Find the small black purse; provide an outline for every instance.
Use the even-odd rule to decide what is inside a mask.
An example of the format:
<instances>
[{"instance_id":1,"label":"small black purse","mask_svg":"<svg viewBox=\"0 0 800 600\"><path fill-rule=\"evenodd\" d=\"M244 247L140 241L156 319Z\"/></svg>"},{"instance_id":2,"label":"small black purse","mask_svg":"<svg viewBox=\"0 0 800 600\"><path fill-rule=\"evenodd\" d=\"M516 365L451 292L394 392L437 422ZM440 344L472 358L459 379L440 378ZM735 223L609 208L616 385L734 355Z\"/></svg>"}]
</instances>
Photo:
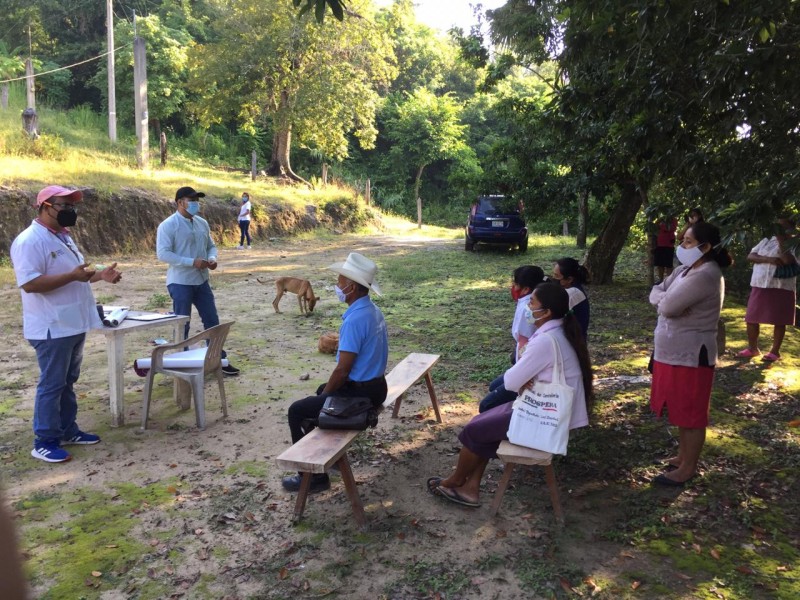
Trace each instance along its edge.
<instances>
[{"instance_id":1,"label":"small black purse","mask_svg":"<svg viewBox=\"0 0 800 600\"><path fill-rule=\"evenodd\" d=\"M322 429L349 430L364 430L368 427L374 428L378 421L378 411L373 405L371 399L364 397L350 397L328 396L319 414L317 426Z\"/></svg>"}]
</instances>

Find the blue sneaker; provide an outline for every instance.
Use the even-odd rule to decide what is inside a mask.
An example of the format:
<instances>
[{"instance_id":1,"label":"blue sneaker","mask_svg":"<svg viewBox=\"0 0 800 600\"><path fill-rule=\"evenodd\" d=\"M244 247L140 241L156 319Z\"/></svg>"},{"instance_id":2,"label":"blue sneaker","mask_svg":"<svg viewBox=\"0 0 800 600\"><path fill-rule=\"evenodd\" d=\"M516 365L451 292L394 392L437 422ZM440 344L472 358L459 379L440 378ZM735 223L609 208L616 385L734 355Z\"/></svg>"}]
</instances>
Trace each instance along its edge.
<instances>
[{"instance_id":1,"label":"blue sneaker","mask_svg":"<svg viewBox=\"0 0 800 600\"><path fill-rule=\"evenodd\" d=\"M101 440L99 436L94 434L83 432L79 430L75 435L68 439L62 440L61 444L66 445L90 445L99 443Z\"/></svg>"},{"instance_id":2,"label":"blue sneaker","mask_svg":"<svg viewBox=\"0 0 800 600\"><path fill-rule=\"evenodd\" d=\"M61 448L58 440L39 440L37 439L31 452L31 456L45 462L56 463L69 461L72 457L68 452Z\"/></svg>"}]
</instances>

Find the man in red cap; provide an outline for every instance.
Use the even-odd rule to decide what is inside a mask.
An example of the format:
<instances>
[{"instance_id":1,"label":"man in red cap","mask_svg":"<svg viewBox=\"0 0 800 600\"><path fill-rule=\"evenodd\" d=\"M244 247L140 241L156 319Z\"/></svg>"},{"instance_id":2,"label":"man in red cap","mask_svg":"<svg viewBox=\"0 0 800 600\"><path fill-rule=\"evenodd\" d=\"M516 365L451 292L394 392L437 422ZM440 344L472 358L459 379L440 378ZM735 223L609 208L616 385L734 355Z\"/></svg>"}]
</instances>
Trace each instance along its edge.
<instances>
[{"instance_id":1,"label":"man in red cap","mask_svg":"<svg viewBox=\"0 0 800 600\"><path fill-rule=\"evenodd\" d=\"M79 377L86 331L102 326L90 284L101 280L116 284L122 276L114 264L99 270L90 267L72 239L68 228L75 224L77 217L76 204L82 200L82 191L52 185L41 190L37 196L38 217L12 242L10 254L18 286L21 290L24 336L35 349L40 372L35 399L33 426L35 437L32 457L48 462L65 462L72 457L61 444L97 444L101 439L96 435L81 431L76 423L77 399L73 387Z\"/></svg>"}]
</instances>

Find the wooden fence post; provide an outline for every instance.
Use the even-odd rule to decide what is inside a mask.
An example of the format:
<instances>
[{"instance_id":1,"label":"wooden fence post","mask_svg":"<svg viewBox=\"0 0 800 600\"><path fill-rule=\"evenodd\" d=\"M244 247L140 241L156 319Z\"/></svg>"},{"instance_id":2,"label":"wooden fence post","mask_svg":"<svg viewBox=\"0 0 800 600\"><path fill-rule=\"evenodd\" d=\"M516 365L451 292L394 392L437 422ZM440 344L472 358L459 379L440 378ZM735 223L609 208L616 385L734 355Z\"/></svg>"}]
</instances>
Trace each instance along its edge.
<instances>
[{"instance_id":1,"label":"wooden fence post","mask_svg":"<svg viewBox=\"0 0 800 600\"><path fill-rule=\"evenodd\" d=\"M328 167L327 163L323 163L322 166L322 182L323 186L327 186L328 178Z\"/></svg>"},{"instance_id":2,"label":"wooden fence post","mask_svg":"<svg viewBox=\"0 0 800 600\"><path fill-rule=\"evenodd\" d=\"M365 194L365 198L367 206L371 206L371 182L369 178L366 181Z\"/></svg>"},{"instance_id":3,"label":"wooden fence post","mask_svg":"<svg viewBox=\"0 0 800 600\"><path fill-rule=\"evenodd\" d=\"M253 149L251 155L251 180L256 182L257 174L257 153L255 149Z\"/></svg>"},{"instance_id":4,"label":"wooden fence post","mask_svg":"<svg viewBox=\"0 0 800 600\"><path fill-rule=\"evenodd\" d=\"M160 151L161 165L166 167L167 161L167 139L166 134L162 131L160 135Z\"/></svg>"}]
</instances>

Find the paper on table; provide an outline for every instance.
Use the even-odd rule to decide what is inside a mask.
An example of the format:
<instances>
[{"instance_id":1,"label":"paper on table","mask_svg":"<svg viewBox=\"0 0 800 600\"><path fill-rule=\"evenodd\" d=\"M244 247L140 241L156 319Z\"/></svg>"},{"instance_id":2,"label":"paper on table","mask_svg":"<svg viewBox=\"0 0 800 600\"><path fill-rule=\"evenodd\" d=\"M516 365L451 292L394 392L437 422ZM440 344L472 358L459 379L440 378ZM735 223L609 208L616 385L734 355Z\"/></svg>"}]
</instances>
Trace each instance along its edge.
<instances>
[{"instance_id":1,"label":"paper on table","mask_svg":"<svg viewBox=\"0 0 800 600\"><path fill-rule=\"evenodd\" d=\"M129 315L127 319L138 321L152 321L156 320L172 318L177 315L172 314L150 313L136 313L138 314Z\"/></svg>"},{"instance_id":2,"label":"paper on table","mask_svg":"<svg viewBox=\"0 0 800 600\"><path fill-rule=\"evenodd\" d=\"M165 355L163 361L164 368L190 368L201 367L204 362L207 348L203 347L181 352ZM141 370L149 369L151 364L151 357L137 359L134 363L134 369ZM222 359L222 366L228 366L228 359Z\"/></svg>"},{"instance_id":3,"label":"paper on table","mask_svg":"<svg viewBox=\"0 0 800 600\"><path fill-rule=\"evenodd\" d=\"M105 317L103 320L104 325L111 327L115 327L124 321L128 314L128 309L118 308Z\"/></svg>"}]
</instances>

